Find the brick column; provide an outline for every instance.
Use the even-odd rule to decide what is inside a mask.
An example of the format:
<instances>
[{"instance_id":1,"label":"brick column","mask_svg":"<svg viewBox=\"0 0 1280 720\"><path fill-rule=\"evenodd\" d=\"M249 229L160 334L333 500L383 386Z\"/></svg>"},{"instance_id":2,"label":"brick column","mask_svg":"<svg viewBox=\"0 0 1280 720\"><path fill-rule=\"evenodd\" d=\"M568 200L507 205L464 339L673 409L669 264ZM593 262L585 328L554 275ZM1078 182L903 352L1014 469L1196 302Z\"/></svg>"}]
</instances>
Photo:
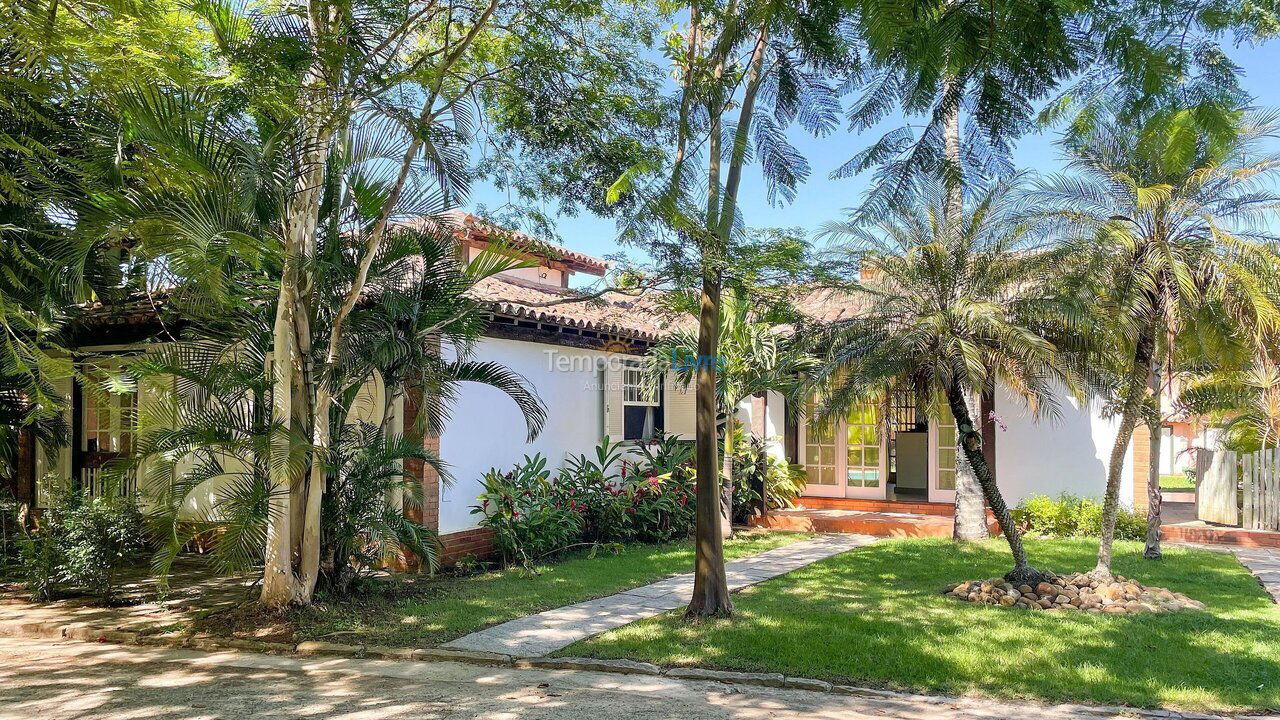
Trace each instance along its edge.
<instances>
[{"instance_id":1,"label":"brick column","mask_svg":"<svg viewBox=\"0 0 1280 720\"><path fill-rule=\"evenodd\" d=\"M1135 429L1131 442L1133 462L1133 505L1135 509L1144 510L1148 507L1148 491L1149 475L1152 458L1150 456L1150 431L1145 423L1140 423Z\"/></svg>"},{"instance_id":2,"label":"brick column","mask_svg":"<svg viewBox=\"0 0 1280 720\"><path fill-rule=\"evenodd\" d=\"M405 460L405 467L408 474L420 481L422 490L420 507L405 506L404 510L407 517L433 530L439 530L440 478L436 469L418 459ZM422 387L412 386L405 389L404 398L404 427L407 435L413 435L422 403ZM423 449L438 456L440 449L440 438L434 434L426 433L422 438Z\"/></svg>"}]
</instances>

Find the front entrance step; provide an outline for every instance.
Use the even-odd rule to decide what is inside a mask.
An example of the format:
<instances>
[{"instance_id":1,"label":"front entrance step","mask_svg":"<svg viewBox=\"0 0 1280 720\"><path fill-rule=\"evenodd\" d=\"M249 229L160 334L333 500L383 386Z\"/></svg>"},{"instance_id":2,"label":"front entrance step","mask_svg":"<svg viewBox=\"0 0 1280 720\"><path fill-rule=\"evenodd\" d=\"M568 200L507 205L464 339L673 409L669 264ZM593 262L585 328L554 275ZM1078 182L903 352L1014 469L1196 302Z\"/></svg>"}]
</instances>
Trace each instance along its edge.
<instances>
[{"instance_id":1,"label":"front entrance step","mask_svg":"<svg viewBox=\"0 0 1280 720\"><path fill-rule=\"evenodd\" d=\"M1161 539L1172 542L1231 545L1239 547L1280 549L1280 532L1244 529L1196 523L1161 525Z\"/></svg>"},{"instance_id":2,"label":"front entrance step","mask_svg":"<svg viewBox=\"0 0 1280 720\"><path fill-rule=\"evenodd\" d=\"M898 501L846 498L802 497L796 500L797 507L809 509L827 509L882 513L936 516L950 518L954 515L954 505L950 503L943 503L919 501Z\"/></svg>"},{"instance_id":3,"label":"front entrance step","mask_svg":"<svg viewBox=\"0 0 1280 720\"><path fill-rule=\"evenodd\" d=\"M953 518L936 515L871 512L835 509L796 508L786 510L770 511L767 516L752 519L753 526L795 531L827 533L862 534L880 537L926 537L951 538L953 531Z\"/></svg>"}]
</instances>

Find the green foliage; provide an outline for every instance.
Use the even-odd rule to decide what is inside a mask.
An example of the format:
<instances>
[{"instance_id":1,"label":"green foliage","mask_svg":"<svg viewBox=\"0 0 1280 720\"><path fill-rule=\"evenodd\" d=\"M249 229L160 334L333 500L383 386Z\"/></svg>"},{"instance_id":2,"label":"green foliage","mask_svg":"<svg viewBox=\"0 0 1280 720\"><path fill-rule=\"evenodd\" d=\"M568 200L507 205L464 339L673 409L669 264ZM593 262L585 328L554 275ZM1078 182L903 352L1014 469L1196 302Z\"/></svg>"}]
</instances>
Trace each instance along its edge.
<instances>
[{"instance_id":1,"label":"green foliage","mask_svg":"<svg viewBox=\"0 0 1280 720\"><path fill-rule=\"evenodd\" d=\"M1012 510L1014 521L1026 532L1051 537L1097 537L1101 535L1103 510L1102 504L1095 500L1064 493L1055 499L1044 495L1035 495L1025 500L1017 507ZM1117 514L1115 537L1120 540L1141 540L1145 538L1147 527L1146 514L1120 507Z\"/></svg>"},{"instance_id":2,"label":"green foliage","mask_svg":"<svg viewBox=\"0 0 1280 720\"><path fill-rule=\"evenodd\" d=\"M480 514L480 526L492 530L495 536L495 545L505 565L519 564L529 567L546 556L563 550L576 541L582 530L582 510L571 504L562 505L553 492L546 460L538 453L504 473L493 468L484 475L480 506L473 507L472 514Z\"/></svg>"},{"instance_id":3,"label":"green foliage","mask_svg":"<svg viewBox=\"0 0 1280 720\"><path fill-rule=\"evenodd\" d=\"M110 602L115 596L117 572L136 562L146 547L143 518L133 499L116 495L90 498L71 492L54 494L37 528L21 540L21 564L30 590L37 599L48 600L61 591L73 589L85 592L101 602Z\"/></svg>"},{"instance_id":4,"label":"green foliage","mask_svg":"<svg viewBox=\"0 0 1280 720\"><path fill-rule=\"evenodd\" d=\"M345 425L337 440L329 474L330 482L322 499L321 550L321 588L331 593L346 593L362 575L400 554L413 553L429 572L438 568L436 549L438 541L434 532L407 518L403 508L421 508L422 483L407 469L406 461L415 461L439 467L439 459L423 449L422 444L405 437L386 437L378 427L364 423ZM399 495L404 499L402 504L389 503L387 499Z\"/></svg>"},{"instance_id":5,"label":"green foliage","mask_svg":"<svg viewBox=\"0 0 1280 720\"><path fill-rule=\"evenodd\" d=\"M746 523L755 512L761 499L759 489L765 488L770 510L790 508L803 491L805 484L805 472L802 465L794 465L768 453L765 440L761 438L749 437L746 441L737 443L734 458L734 469L733 522L741 524Z\"/></svg>"},{"instance_id":6,"label":"green foliage","mask_svg":"<svg viewBox=\"0 0 1280 720\"><path fill-rule=\"evenodd\" d=\"M553 480L542 455L536 454L506 473L493 468L484 477L484 492L471 513L481 515L481 526L494 530L497 546L505 564L534 565L546 557L579 543L665 542L686 537L692 532L695 508L689 444L661 434L647 445L640 445L642 460L624 459L626 447L606 437L596 448L594 456L570 457Z\"/></svg>"}]
</instances>

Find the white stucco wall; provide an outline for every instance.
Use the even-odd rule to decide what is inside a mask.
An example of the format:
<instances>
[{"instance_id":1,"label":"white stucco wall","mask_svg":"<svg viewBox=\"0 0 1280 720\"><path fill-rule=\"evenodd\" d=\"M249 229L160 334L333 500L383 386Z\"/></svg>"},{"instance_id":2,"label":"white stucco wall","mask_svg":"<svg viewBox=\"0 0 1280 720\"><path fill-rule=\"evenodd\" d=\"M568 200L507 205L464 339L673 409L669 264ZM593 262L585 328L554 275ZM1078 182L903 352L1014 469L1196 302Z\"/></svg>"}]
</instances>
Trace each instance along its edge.
<instances>
[{"instance_id":1,"label":"white stucco wall","mask_svg":"<svg viewBox=\"0 0 1280 720\"><path fill-rule=\"evenodd\" d=\"M769 391L766 399L765 428L766 447L768 454L782 461L786 460L785 453L785 399L780 393Z\"/></svg>"},{"instance_id":2,"label":"white stucco wall","mask_svg":"<svg viewBox=\"0 0 1280 720\"><path fill-rule=\"evenodd\" d=\"M996 412L1008 430L996 429L996 448L997 480L1008 502L1013 506L1033 494L1057 495L1063 492L1100 499L1104 494L1108 461L1118 426L1118 418L1104 418L1101 414L1101 403L1096 401L1082 406L1068 396L1061 401L1060 417L1036 419L1024 404L1002 388L996 399ZM1120 490L1121 504L1132 506L1133 490L1132 446L1126 455Z\"/></svg>"},{"instance_id":3,"label":"white stucco wall","mask_svg":"<svg viewBox=\"0 0 1280 720\"><path fill-rule=\"evenodd\" d=\"M540 451L554 472L566 456L590 452L603 436L603 408L600 374L594 369L603 352L486 337L478 345L475 359L499 362L525 377L547 407L548 417L544 430L534 442L526 442L526 426L514 403L502 392L487 386L470 383L462 385L451 419L440 438L440 453L454 477L453 486L441 489L440 533L449 533L476 527L477 516L470 513L482 486L482 475L491 468L509 469L526 456ZM548 361L548 352L582 358L580 362L571 363L573 370L558 369Z\"/></svg>"}]
</instances>

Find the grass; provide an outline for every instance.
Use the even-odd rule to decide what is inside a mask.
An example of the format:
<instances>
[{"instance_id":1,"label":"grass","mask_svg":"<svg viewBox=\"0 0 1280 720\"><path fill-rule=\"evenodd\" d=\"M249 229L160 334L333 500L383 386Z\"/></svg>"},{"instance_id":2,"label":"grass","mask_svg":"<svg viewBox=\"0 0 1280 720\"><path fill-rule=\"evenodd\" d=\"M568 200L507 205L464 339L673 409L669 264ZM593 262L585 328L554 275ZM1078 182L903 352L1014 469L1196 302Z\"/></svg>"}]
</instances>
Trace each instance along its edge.
<instances>
[{"instance_id":1,"label":"grass","mask_svg":"<svg viewBox=\"0 0 1280 720\"><path fill-rule=\"evenodd\" d=\"M1188 477L1184 472L1177 474L1162 474L1160 477L1160 486L1162 490L1185 491L1190 491L1194 490L1194 481Z\"/></svg>"},{"instance_id":2,"label":"grass","mask_svg":"<svg viewBox=\"0 0 1280 720\"><path fill-rule=\"evenodd\" d=\"M576 552L557 562L538 567L538 575L518 568L467 576L444 576L423 579L411 584L383 583L380 589L356 599L327 603L295 613L292 619L298 638L332 637L336 640L401 647L435 645L501 622L585 600L602 597L692 569L694 550L691 541L661 545L628 545L620 554ZM740 558L811 537L805 534L752 531L738 533L724 545L727 559Z\"/></svg>"},{"instance_id":3,"label":"grass","mask_svg":"<svg viewBox=\"0 0 1280 720\"><path fill-rule=\"evenodd\" d=\"M845 683L945 693L1219 710L1280 708L1280 614L1256 581L1230 554L1168 547L1163 563L1142 560L1140 543L1118 542L1114 571L1148 584L1180 591L1207 604L1209 611L1121 616L1014 611L967 604L941 595L948 582L996 576L1008 569L1008 551L998 540L966 547L939 540L895 540L845 553L736 594L734 618L687 625L674 613L629 625L568 647L559 654L642 660L666 666L686 665L748 671L772 671ZM1033 563L1062 572L1089 569L1095 564L1096 540L1028 540Z\"/></svg>"}]
</instances>

